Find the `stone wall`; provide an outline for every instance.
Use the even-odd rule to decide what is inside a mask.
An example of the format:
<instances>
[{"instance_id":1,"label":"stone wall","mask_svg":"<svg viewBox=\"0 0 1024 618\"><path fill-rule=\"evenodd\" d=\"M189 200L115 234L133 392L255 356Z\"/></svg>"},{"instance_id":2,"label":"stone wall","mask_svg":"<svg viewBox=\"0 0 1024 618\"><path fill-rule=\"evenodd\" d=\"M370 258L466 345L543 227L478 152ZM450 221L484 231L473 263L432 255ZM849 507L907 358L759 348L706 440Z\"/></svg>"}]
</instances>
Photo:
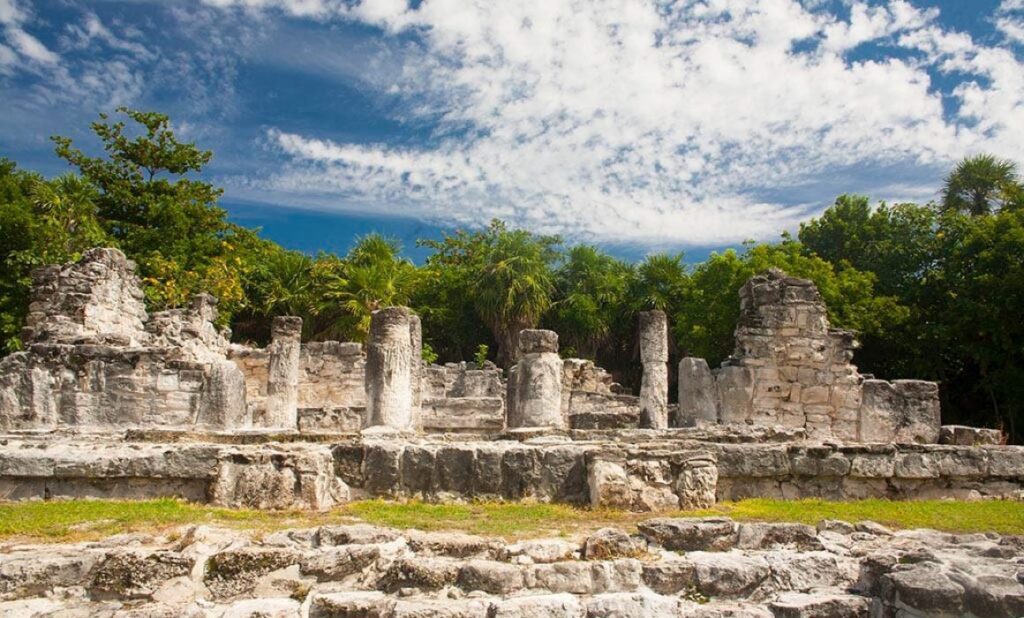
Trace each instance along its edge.
<instances>
[{"instance_id":1,"label":"stone wall","mask_svg":"<svg viewBox=\"0 0 1024 618\"><path fill-rule=\"evenodd\" d=\"M718 370L711 372L701 359L686 358L680 364L680 402L678 424L691 425L700 421L805 428L810 439L836 439L849 442L937 443L940 423L937 385L931 382L866 380L851 362L856 345L852 332L830 329L825 306L816 287L810 281L789 277L775 269L750 279L741 290L741 316L736 332L736 351Z\"/></svg>"},{"instance_id":2,"label":"stone wall","mask_svg":"<svg viewBox=\"0 0 1024 618\"><path fill-rule=\"evenodd\" d=\"M24 336L27 350L0 359L0 428L8 430L44 430L121 431L132 428L188 428L241 429L249 425L244 378L234 365L226 361L227 334L213 326L217 316L214 299L206 295L196 296L188 308L158 312L147 318L134 264L114 249L93 249L76 263L39 269L34 274L33 302Z\"/></svg>"},{"instance_id":3,"label":"stone wall","mask_svg":"<svg viewBox=\"0 0 1024 618\"><path fill-rule=\"evenodd\" d=\"M45 266L32 271L32 290L29 310L22 338L27 342L73 343L84 342L102 343L107 342L123 345L137 345L148 339L143 332L143 325L147 318L141 288L135 272L135 265L118 250L97 248L87 251L77 263Z\"/></svg>"}]
</instances>

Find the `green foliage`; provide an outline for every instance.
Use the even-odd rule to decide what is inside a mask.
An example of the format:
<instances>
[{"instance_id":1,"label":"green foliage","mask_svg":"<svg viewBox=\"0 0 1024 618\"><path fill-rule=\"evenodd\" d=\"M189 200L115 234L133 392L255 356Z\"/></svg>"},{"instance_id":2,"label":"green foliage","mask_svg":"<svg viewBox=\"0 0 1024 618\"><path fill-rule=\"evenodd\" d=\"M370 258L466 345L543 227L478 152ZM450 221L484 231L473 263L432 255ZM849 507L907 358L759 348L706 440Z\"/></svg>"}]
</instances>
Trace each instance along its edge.
<instances>
[{"instance_id":1,"label":"green foliage","mask_svg":"<svg viewBox=\"0 0 1024 618\"><path fill-rule=\"evenodd\" d=\"M43 542L79 542L131 532L175 534L172 529L201 522L212 526L245 529L259 534L289 528L307 528L356 521L402 529L459 531L510 539L560 535L578 536L611 525L629 531L636 523L650 518L653 514L601 509L583 509L563 504L480 502L465 504L430 504L415 500L401 502L378 500L355 501L327 512L293 511L265 511L218 508L171 499L132 501L79 499L55 501L25 501L0 504L0 540ZM870 500L848 501L754 499L720 503L711 510L667 513L672 516L726 516L742 521L794 522L815 525L825 518L851 522L874 521L893 528L924 528L956 532L993 532L1012 535L1024 534L1024 511L1017 502L996 500L968 502L954 501L910 501Z\"/></svg>"},{"instance_id":2,"label":"green foliage","mask_svg":"<svg viewBox=\"0 0 1024 618\"><path fill-rule=\"evenodd\" d=\"M1017 167L1014 162L986 154L981 154L963 159L945 179L942 194L942 206L944 210L960 212L975 216L990 214L1019 199L1021 188L1021 184L1017 175Z\"/></svg>"},{"instance_id":3,"label":"green foliage","mask_svg":"<svg viewBox=\"0 0 1024 618\"><path fill-rule=\"evenodd\" d=\"M305 339L365 340L372 311L390 305L409 305L422 317L425 361L481 361L493 350L500 365L512 363L520 329L542 326L559 332L562 354L580 354L611 370L622 383L635 386L639 379L636 339L637 312L664 309L674 336L673 361L680 353L703 357L715 366L732 352L740 286L753 275L772 267L816 282L834 326L856 330L863 345L855 360L863 371L889 378L921 378L941 381L945 421L1004 426L1018 441L1024 413L1024 329L1018 316L1024 308L1024 189L1015 164L986 154L965 158L946 177L940 205L872 204L866 196L842 195L817 218L800 225L798 240L785 235L778 243L748 243L739 251L727 250L688 267L681 254L651 254L637 264L626 264L590 245L562 247L560 238L510 229L499 220L476 232L459 231L421 244L432 251L421 268L404 258L396 241L375 234L359 239L346 255L304 255L260 238L257 232L232 225L217 203L222 190L197 178L213 155L176 137L165 114L119 108L117 120L102 114L92 129L104 149L98 157L83 153L69 138L55 137L56 152L78 172L47 180L0 158L0 344L6 353L20 348L33 267L74 260L93 246L117 246L138 264L150 310L185 305L194 293L208 291L220 299L221 319L241 339L265 343L273 316L287 314L303 317Z\"/></svg>"},{"instance_id":4,"label":"green foliage","mask_svg":"<svg viewBox=\"0 0 1024 618\"><path fill-rule=\"evenodd\" d=\"M478 369L483 369L488 359L489 350L489 346L485 344L480 344L474 356L474 361Z\"/></svg>"},{"instance_id":5,"label":"green foliage","mask_svg":"<svg viewBox=\"0 0 1024 618\"><path fill-rule=\"evenodd\" d=\"M78 169L81 179L95 190L96 213L106 231L122 250L138 263L149 306L154 309L182 306L197 292L210 292L219 299L222 317L225 322L245 304L243 282L249 269L243 258L250 245L257 242L256 235L227 222L225 211L215 205L223 190L187 176L199 172L212 159L212 153L179 141L170 128L169 117L156 112L143 112L121 107L117 111L134 123L131 128L124 119L113 123L105 113L90 128L103 144L105 156L93 157L76 148L69 137L53 136L57 155Z\"/></svg>"},{"instance_id":6,"label":"green foliage","mask_svg":"<svg viewBox=\"0 0 1024 618\"><path fill-rule=\"evenodd\" d=\"M571 349L586 358L594 359L599 351L610 339L617 321L622 318L623 307L627 302L630 283L633 275L632 269L624 263L589 245L577 245L569 249L565 260L555 273L555 285L557 301L553 303L549 327L559 333L561 349Z\"/></svg>"},{"instance_id":7,"label":"green foliage","mask_svg":"<svg viewBox=\"0 0 1024 618\"><path fill-rule=\"evenodd\" d=\"M19 335L27 312L31 281L30 272L36 267L78 259L85 250L95 246L117 244L103 231L96 213L96 193L90 185L77 176L67 175L48 181L33 173L18 170L14 162L0 158L0 251L3 267L0 271L0 344L7 353L21 348Z\"/></svg>"},{"instance_id":8,"label":"green foliage","mask_svg":"<svg viewBox=\"0 0 1024 618\"><path fill-rule=\"evenodd\" d=\"M435 363L438 359L438 354L434 350L432 346L429 342L424 341L421 352L421 357L423 361L427 364L431 364Z\"/></svg>"},{"instance_id":9,"label":"green foliage","mask_svg":"<svg viewBox=\"0 0 1024 618\"><path fill-rule=\"evenodd\" d=\"M359 239L337 268L330 269L325 278L321 293L320 311L341 310L333 319L332 333L351 341L366 341L372 312L387 306L409 305L420 274L410 260L400 257L401 248L396 240L386 238L378 234L370 234Z\"/></svg>"},{"instance_id":10,"label":"green foliage","mask_svg":"<svg viewBox=\"0 0 1024 618\"><path fill-rule=\"evenodd\" d=\"M472 234L460 231L439 241L424 241L423 245L434 249L425 266L425 276L431 283L433 298L441 297L453 301L452 310L439 313L426 309L423 314L425 325L441 322L441 327L449 332L459 326L453 319L466 316L470 309L486 325L497 344L497 356L499 364L508 365L514 356L519 330L535 327L553 302L554 278L552 267L559 255L556 249L561 240L556 237L535 235L524 230L509 230L501 221L493 221L487 229Z\"/></svg>"}]
</instances>

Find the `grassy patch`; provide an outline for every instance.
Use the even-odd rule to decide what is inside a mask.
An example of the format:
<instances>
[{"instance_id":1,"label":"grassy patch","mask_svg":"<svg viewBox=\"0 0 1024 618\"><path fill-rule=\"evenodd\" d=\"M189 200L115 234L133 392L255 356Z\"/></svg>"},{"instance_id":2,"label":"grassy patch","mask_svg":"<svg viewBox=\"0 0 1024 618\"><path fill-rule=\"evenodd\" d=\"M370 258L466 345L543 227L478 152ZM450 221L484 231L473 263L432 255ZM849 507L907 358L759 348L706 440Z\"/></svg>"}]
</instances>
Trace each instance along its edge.
<instances>
[{"instance_id":1,"label":"grassy patch","mask_svg":"<svg viewBox=\"0 0 1024 618\"><path fill-rule=\"evenodd\" d=\"M159 532L187 524L206 524L265 532L279 529L358 521L399 528L415 528L425 530L456 530L468 533L513 538L544 536L577 536L607 525L631 529L640 521L656 514L584 509L563 505L486 502L470 504L430 504L417 501L397 502L370 500L351 503L326 513L311 513L295 511L269 512L216 508L169 499L137 501L84 500L0 503L0 539L76 542L132 531ZM1007 534L1024 534L1024 504L1007 501L958 502L948 501L922 501L906 502L879 500L832 502L817 500L790 501L756 499L721 504L708 511L660 514L665 515L725 515L741 520L802 522L812 525L823 519L840 519L853 522L871 520L896 528L929 528L959 532L992 531Z\"/></svg>"},{"instance_id":2,"label":"grassy patch","mask_svg":"<svg viewBox=\"0 0 1024 618\"><path fill-rule=\"evenodd\" d=\"M1018 535L1024 534L1024 503L1014 501L996 500L967 502L931 500L925 501L893 501L877 499L837 502L810 499L794 501L751 499L719 505L705 514L725 515L739 520L796 522L814 525L823 519L837 519L852 522L871 520L894 528L928 528L952 532L993 532Z\"/></svg>"}]
</instances>

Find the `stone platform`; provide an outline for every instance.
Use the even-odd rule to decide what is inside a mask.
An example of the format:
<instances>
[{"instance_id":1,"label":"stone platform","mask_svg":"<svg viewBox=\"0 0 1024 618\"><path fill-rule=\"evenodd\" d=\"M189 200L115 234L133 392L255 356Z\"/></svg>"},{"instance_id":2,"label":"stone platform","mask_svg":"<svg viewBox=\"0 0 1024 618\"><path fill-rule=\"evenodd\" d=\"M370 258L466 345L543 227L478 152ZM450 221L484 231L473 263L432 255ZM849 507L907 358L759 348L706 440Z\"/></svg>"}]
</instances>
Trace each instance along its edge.
<instances>
[{"instance_id":1,"label":"stone platform","mask_svg":"<svg viewBox=\"0 0 1024 618\"><path fill-rule=\"evenodd\" d=\"M739 523L725 518L691 519L644 520L635 535L611 528L574 537L507 541L455 533L400 530L357 524L280 531L257 538L243 532L201 527L185 528L163 536L122 535L98 542L63 545L0 544L0 616L40 616L286 618L589 618L690 616L704 618L833 618L937 616L1010 617L1024 615L1024 541L994 534L949 534L924 530L892 532L877 524L824 521L816 527L797 524Z\"/></svg>"},{"instance_id":2,"label":"stone platform","mask_svg":"<svg viewBox=\"0 0 1024 618\"><path fill-rule=\"evenodd\" d=\"M712 506L715 501L748 498L904 499L925 498L1020 498L1024 493L1024 447L995 445L853 444L807 443L799 432L732 432L718 426L708 429L570 431L560 435L512 433L489 437L459 435L401 438L259 433L132 432L128 437L67 435L0 435L0 499L80 497L139 498L174 496L198 502L240 507L325 509L350 499L377 497L466 502L479 499L531 500L645 511Z\"/></svg>"}]
</instances>

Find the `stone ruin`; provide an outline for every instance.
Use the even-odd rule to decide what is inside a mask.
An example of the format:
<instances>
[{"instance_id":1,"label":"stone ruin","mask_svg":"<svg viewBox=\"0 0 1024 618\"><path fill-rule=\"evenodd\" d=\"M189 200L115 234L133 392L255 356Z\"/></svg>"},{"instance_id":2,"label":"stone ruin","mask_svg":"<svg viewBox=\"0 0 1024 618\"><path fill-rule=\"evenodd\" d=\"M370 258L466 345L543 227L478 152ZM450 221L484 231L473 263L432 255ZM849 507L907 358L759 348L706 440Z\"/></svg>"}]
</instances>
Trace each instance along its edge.
<instances>
[{"instance_id":1,"label":"stone ruin","mask_svg":"<svg viewBox=\"0 0 1024 618\"><path fill-rule=\"evenodd\" d=\"M1021 539L997 534L950 534L924 530L892 531L871 522L822 521L816 528L805 524L742 522L719 518L658 518L638 522L634 535L616 528L582 531L569 537L509 540L456 533L392 529L361 523L275 531L263 535L199 525L157 534L124 534L97 542L31 545L20 543L0 545L0 616L98 616L106 618L500 618L905 618L953 616L1007 618L1024 616L1024 586L1020 582Z\"/></svg>"},{"instance_id":2,"label":"stone ruin","mask_svg":"<svg viewBox=\"0 0 1024 618\"><path fill-rule=\"evenodd\" d=\"M883 381L859 374L851 362L856 344L851 333L829 328L825 306L813 284L772 270L750 280L741 290L735 354L714 370L701 358L684 358L677 364L679 401L669 402L668 323L656 310L639 315L640 358L643 372L639 395L630 394L591 361L560 358L556 332L523 330L515 364L507 373L492 365L424 365L420 319L407 308L389 307L373 313L368 344L334 341L302 343L300 318L276 317L265 349L229 343L229 333L216 327L216 301L208 295L197 296L187 308L147 314L133 264L115 249L94 249L76 263L36 270L31 306L23 338L27 349L0 359L0 499L76 496L129 497L173 496L228 506L323 509L357 497L419 498L438 501L531 500L651 511L712 506L716 500L751 497L826 498L1020 497L1024 481L1024 448L1003 445L999 431L940 425L938 384L911 380Z\"/></svg>"}]
</instances>

